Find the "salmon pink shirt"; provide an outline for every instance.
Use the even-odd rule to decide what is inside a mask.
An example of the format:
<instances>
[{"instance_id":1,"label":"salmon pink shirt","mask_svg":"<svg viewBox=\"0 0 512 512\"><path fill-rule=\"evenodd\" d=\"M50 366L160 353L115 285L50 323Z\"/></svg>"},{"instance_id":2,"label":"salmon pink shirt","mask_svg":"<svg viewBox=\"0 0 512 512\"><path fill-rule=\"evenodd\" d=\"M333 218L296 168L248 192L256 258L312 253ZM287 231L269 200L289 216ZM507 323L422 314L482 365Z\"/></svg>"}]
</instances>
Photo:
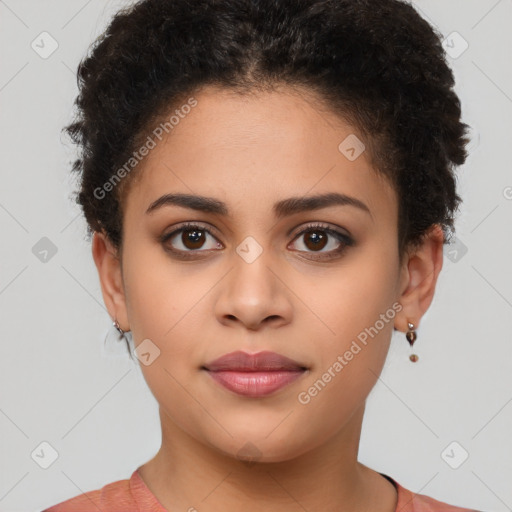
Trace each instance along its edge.
<instances>
[{"instance_id":1,"label":"salmon pink shirt","mask_svg":"<svg viewBox=\"0 0 512 512\"><path fill-rule=\"evenodd\" d=\"M129 479L119 480L106 485L101 489L88 492L69 499L44 510L43 512L171 512L164 508L147 486L136 469ZM427 496L413 493L403 487L390 477L381 473L386 478L397 488L398 499L395 512L479 512L472 509L461 508L444 503Z\"/></svg>"}]
</instances>

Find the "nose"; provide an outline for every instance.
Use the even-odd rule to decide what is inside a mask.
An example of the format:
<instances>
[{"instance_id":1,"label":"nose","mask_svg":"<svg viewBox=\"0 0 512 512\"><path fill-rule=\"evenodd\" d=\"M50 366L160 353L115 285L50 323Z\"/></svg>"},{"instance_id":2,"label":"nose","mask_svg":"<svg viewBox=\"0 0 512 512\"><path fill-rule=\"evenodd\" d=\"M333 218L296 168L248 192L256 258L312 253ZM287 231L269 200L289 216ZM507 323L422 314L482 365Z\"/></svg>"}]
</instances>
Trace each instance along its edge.
<instances>
[{"instance_id":1,"label":"nose","mask_svg":"<svg viewBox=\"0 0 512 512\"><path fill-rule=\"evenodd\" d=\"M238 325L248 330L260 330L271 326L275 328L291 323L293 310L291 300L292 293L286 284L283 272L279 273L270 266L270 262L262 254L259 258L249 264L241 258L236 258L233 266L219 284L221 290L216 300L215 311L218 321L224 325L234 327Z\"/></svg>"}]
</instances>

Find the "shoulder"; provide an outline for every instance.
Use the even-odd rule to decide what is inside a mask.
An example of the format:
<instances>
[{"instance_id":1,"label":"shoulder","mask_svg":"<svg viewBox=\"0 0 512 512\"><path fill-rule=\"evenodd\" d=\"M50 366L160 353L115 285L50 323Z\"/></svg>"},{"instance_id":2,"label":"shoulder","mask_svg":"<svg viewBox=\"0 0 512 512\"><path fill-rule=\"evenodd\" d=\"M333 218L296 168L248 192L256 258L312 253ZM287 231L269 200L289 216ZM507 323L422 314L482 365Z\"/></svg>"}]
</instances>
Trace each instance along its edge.
<instances>
[{"instance_id":1,"label":"shoulder","mask_svg":"<svg viewBox=\"0 0 512 512\"><path fill-rule=\"evenodd\" d=\"M91 491L78 495L44 510L41 512L85 512L101 510L103 512L137 512L138 508L131 492L129 479L125 479L110 483L99 489Z\"/></svg>"},{"instance_id":2,"label":"shoulder","mask_svg":"<svg viewBox=\"0 0 512 512\"><path fill-rule=\"evenodd\" d=\"M461 507L440 501L426 495L414 493L400 485L399 483L389 477L393 482L397 489L398 497L396 512L482 512L474 509Z\"/></svg>"}]
</instances>

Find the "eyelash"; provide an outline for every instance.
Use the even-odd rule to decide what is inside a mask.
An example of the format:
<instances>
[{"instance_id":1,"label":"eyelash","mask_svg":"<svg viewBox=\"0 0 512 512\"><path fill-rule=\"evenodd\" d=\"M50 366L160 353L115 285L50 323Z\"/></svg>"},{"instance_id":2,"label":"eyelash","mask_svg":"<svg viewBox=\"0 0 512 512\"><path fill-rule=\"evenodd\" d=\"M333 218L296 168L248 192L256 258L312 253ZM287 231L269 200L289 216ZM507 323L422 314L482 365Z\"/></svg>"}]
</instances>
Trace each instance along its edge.
<instances>
[{"instance_id":1,"label":"eyelash","mask_svg":"<svg viewBox=\"0 0 512 512\"><path fill-rule=\"evenodd\" d=\"M341 248L323 253L317 252L319 254L324 254L324 256L317 257L317 256L306 258L312 260L329 260L341 256L349 247L354 245L354 240L349 236L322 223L312 223L294 235L293 241L297 240L306 233L318 231L322 231L332 236L342 243ZM165 245L166 242L171 239L177 234L187 230L192 230L203 231L216 238L215 234L206 226L195 223L184 223L170 233L162 235L160 242ZM194 253L203 252L208 252L208 250L193 250L183 251L166 247L166 250L172 253L181 259L191 259L195 258ZM315 251L299 251L314 255Z\"/></svg>"}]
</instances>

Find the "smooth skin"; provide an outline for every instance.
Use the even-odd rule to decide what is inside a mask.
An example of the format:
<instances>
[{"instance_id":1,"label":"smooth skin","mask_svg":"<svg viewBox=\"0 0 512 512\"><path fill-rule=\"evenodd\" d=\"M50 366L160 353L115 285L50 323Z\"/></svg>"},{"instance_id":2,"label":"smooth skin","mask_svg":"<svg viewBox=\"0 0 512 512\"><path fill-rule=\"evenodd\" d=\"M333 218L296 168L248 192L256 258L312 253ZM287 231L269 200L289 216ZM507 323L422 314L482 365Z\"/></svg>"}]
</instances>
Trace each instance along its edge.
<instances>
[{"instance_id":1,"label":"smooth skin","mask_svg":"<svg viewBox=\"0 0 512 512\"><path fill-rule=\"evenodd\" d=\"M417 326L431 303L443 259L443 230L434 225L420 247L409 253L400 267L398 256L398 198L391 186L372 169L368 150L351 162L337 147L351 133L365 140L354 128L322 106L313 94L284 86L273 91L242 96L209 85L194 96L198 103L141 163L123 202L123 252L118 255L103 233L94 233L92 249L106 307L124 331L132 330L135 347L148 338L161 352L149 366L139 364L149 387L159 404L163 443L155 457L141 467L140 475L167 510L271 512L311 511L394 512L398 498L391 482L357 460L365 401L382 371L394 328L406 333L408 320ZM265 398L244 398L220 386L200 367L222 355L239 349L251 353L269 349L300 362L309 370L294 382ZM308 404L299 403L298 394L307 390L347 351L356 337L395 305L401 305L401 309ZM289 197L302 197L334 192L349 195L365 203L370 212L348 205L337 205L275 218L273 204ZM229 216L169 204L146 214L150 203L170 192L206 196L225 202ZM320 250L300 231L317 221L350 236L354 242L336 255L343 242L321 229L314 232L329 239ZM211 229L214 235L203 232L203 244L181 232L162 243L161 238L189 220ZM263 250L259 257L249 263L235 250L250 235ZM175 255L186 253L188 261Z\"/></svg>"}]
</instances>

